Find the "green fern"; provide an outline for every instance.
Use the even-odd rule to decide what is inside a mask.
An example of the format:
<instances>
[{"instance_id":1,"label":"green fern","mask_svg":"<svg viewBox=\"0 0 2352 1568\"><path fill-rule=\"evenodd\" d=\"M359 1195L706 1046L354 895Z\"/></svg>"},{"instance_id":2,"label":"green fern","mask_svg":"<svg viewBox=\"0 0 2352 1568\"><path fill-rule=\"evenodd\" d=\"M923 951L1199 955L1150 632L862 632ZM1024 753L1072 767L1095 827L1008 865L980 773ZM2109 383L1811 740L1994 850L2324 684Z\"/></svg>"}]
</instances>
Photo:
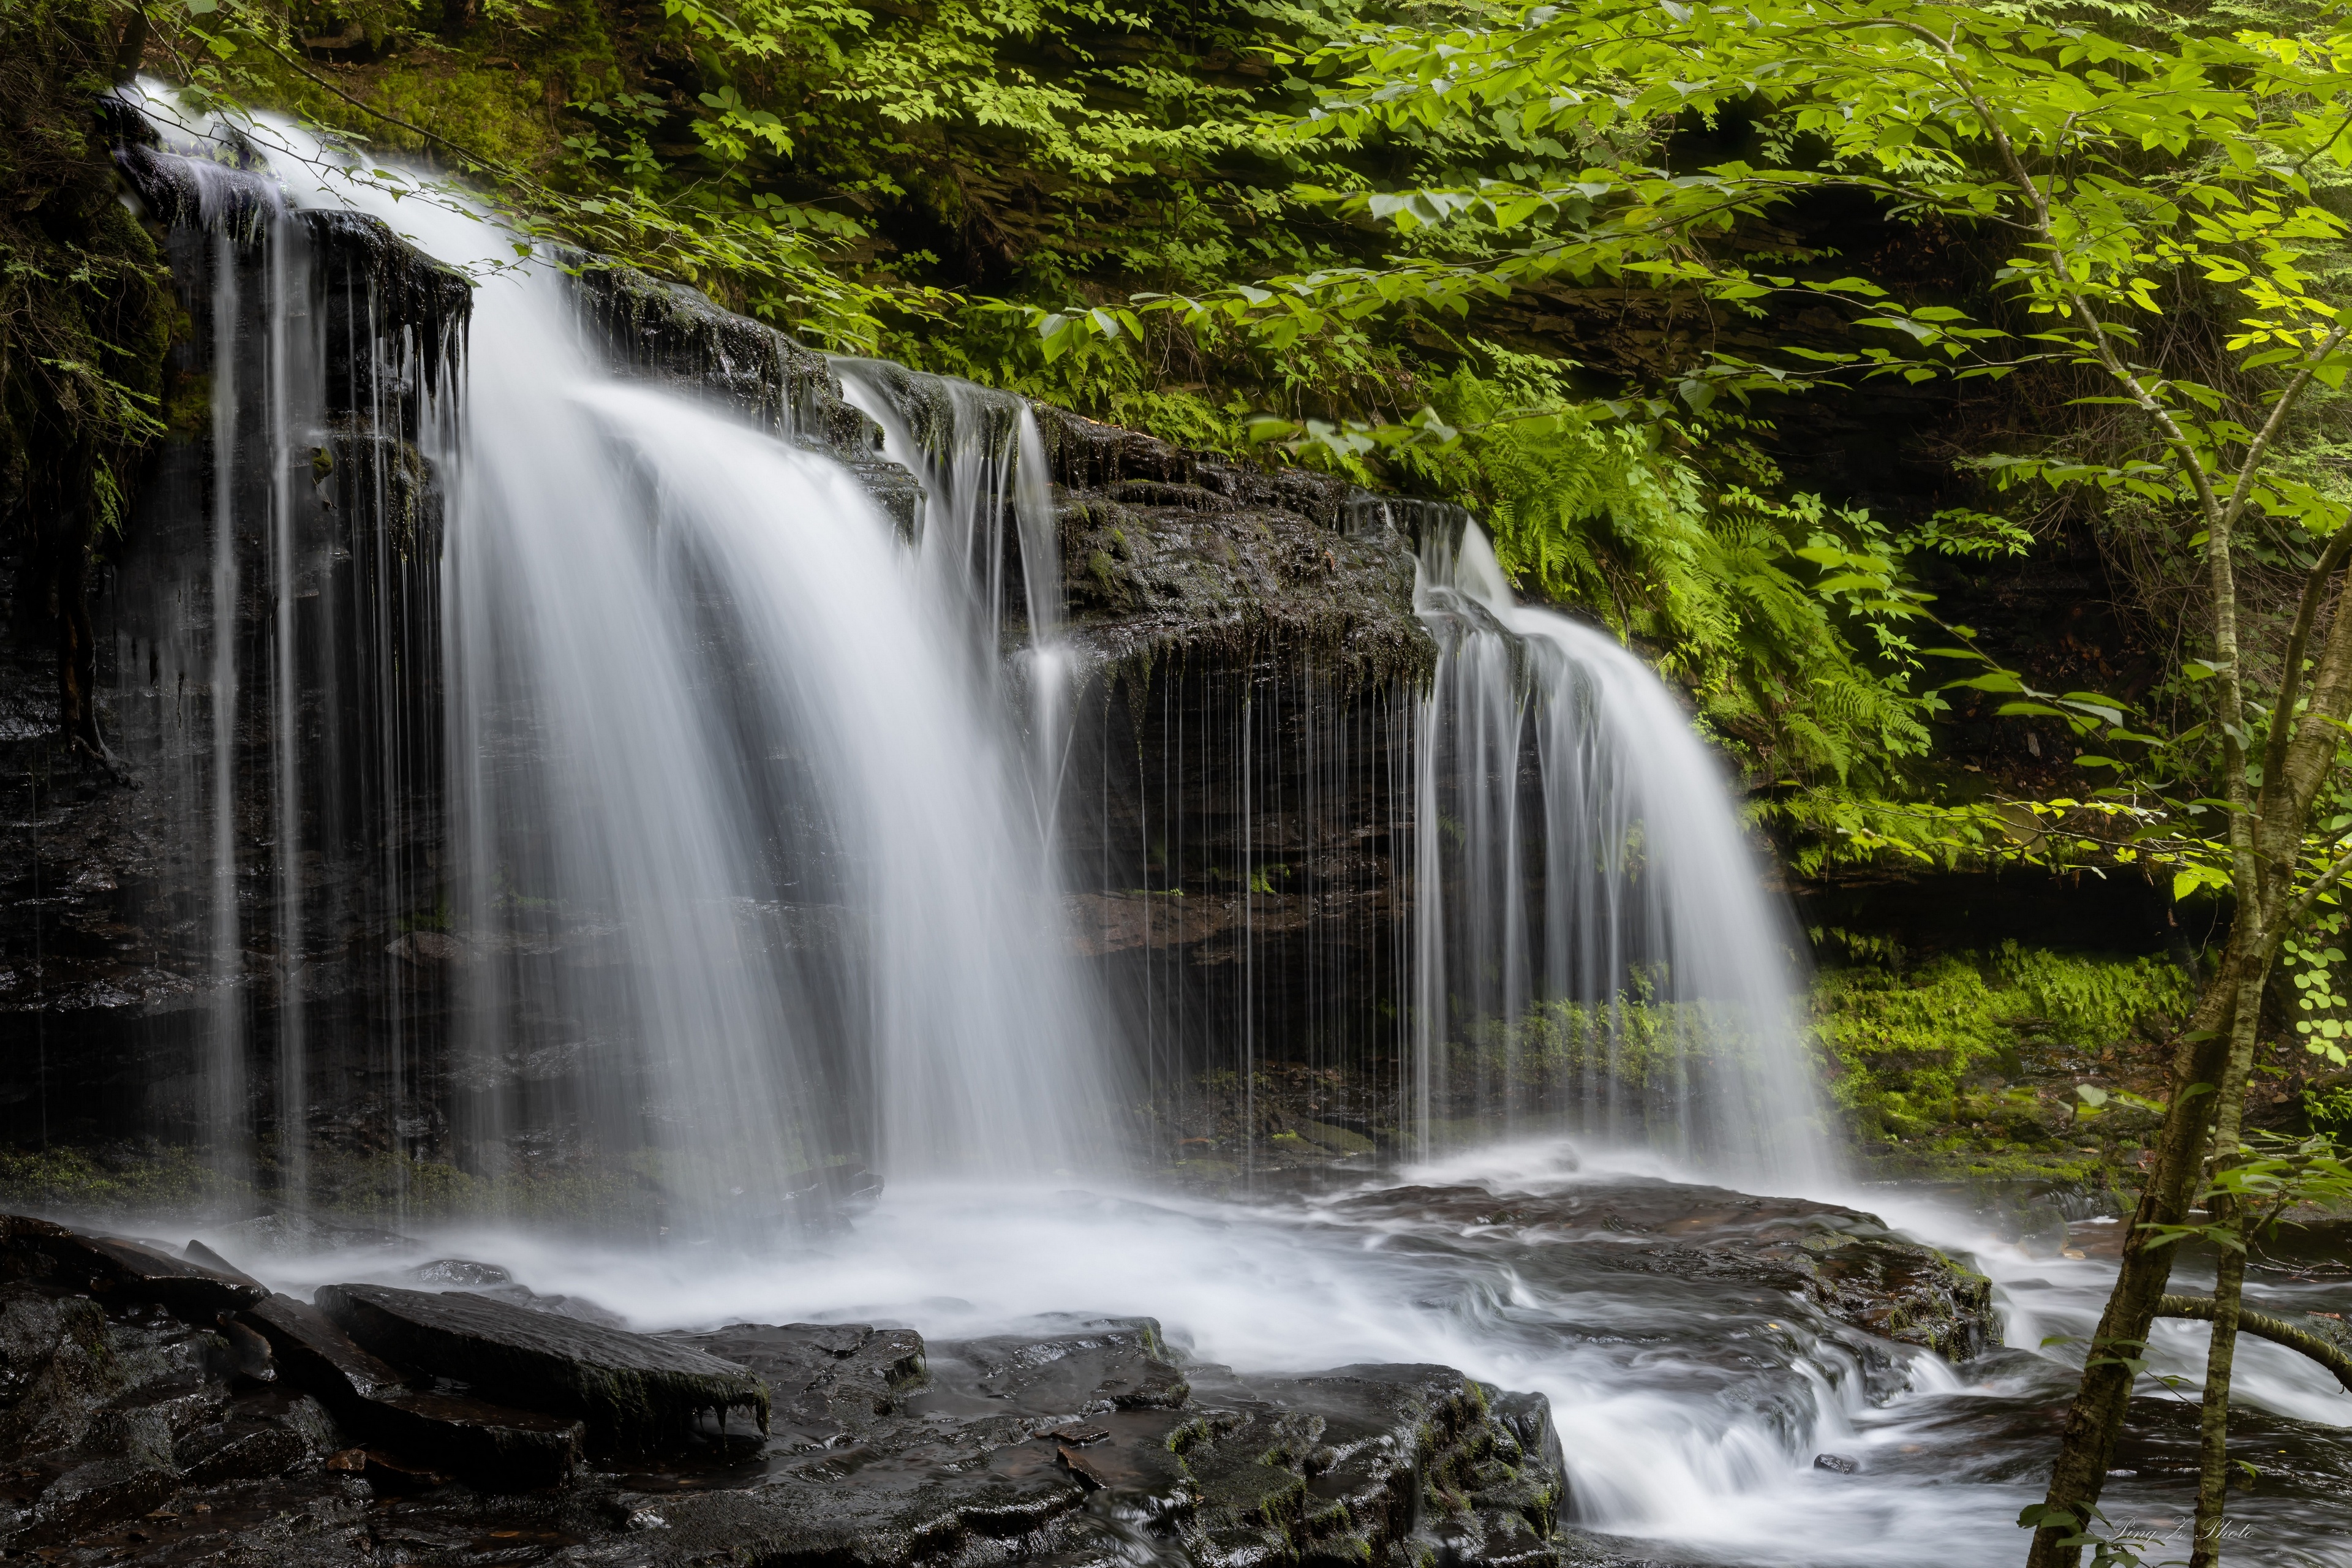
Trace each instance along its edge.
<instances>
[{"instance_id":1,"label":"green fern","mask_svg":"<svg viewBox=\"0 0 2352 1568\"><path fill-rule=\"evenodd\" d=\"M1706 725L1736 747L1756 783L1830 779L1885 788L1890 763L1925 752L1929 700L1913 693L1903 658L1864 657L1856 643L1885 645L1813 590L1821 572L1796 552L1823 544L1885 552L1885 532L1862 513L1832 513L1812 497L1773 503L1743 484L1716 482L1701 467L1702 454L1749 480L1774 477L1735 432L1617 423L1597 405L1570 401L1543 376L1501 354L1501 378L1459 371L1434 387L1437 411L1464 435L1454 447L1420 462L1420 479L1470 502L1488 522L1501 564L1528 591L1595 611L1621 637L1647 646L1665 669L1693 690Z\"/></svg>"}]
</instances>

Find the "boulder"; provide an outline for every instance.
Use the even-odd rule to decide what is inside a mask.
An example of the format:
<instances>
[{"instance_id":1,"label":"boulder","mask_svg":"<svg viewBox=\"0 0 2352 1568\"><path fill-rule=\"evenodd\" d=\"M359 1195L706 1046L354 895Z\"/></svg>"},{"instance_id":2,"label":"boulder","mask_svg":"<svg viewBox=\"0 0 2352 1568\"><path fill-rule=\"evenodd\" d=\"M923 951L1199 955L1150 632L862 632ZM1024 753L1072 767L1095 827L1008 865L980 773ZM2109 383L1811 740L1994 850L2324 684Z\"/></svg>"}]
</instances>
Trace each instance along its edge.
<instances>
[{"instance_id":1,"label":"boulder","mask_svg":"<svg viewBox=\"0 0 2352 1568\"><path fill-rule=\"evenodd\" d=\"M679 1342L564 1317L467 1292L435 1293L350 1283L322 1288L315 1297L320 1310L370 1351L405 1366L463 1381L488 1395L586 1421L592 1439L609 1449L656 1449L686 1438L700 1413L748 1409L767 1431L771 1394L748 1369Z\"/></svg>"},{"instance_id":2,"label":"boulder","mask_svg":"<svg viewBox=\"0 0 2352 1568\"><path fill-rule=\"evenodd\" d=\"M1162 1341L1158 1322L1150 1319L1073 1319L1066 1332L1042 1336L1001 1336L950 1343L940 1349L973 1369L981 1393L1021 1408L1093 1415L1117 1409L1175 1408L1184 1405L1190 1387Z\"/></svg>"},{"instance_id":3,"label":"boulder","mask_svg":"<svg viewBox=\"0 0 2352 1568\"><path fill-rule=\"evenodd\" d=\"M740 1322L707 1332L669 1337L750 1370L770 1388L772 1401L772 1429L778 1445L795 1450L829 1448L866 1434L903 1414L906 1394L928 1383L926 1347L919 1334L906 1329L878 1329L861 1324L811 1324L761 1325Z\"/></svg>"},{"instance_id":4,"label":"boulder","mask_svg":"<svg viewBox=\"0 0 2352 1568\"><path fill-rule=\"evenodd\" d=\"M221 1338L152 1303L117 1300L108 1306L50 1283L16 1283L0 1289L0 1557L31 1555L57 1561L58 1546L92 1534L100 1536L192 1489L239 1483L278 1484L336 1446L336 1435L326 1412L308 1397L224 1375Z\"/></svg>"},{"instance_id":5,"label":"boulder","mask_svg":"<svg viewBox=\"0 0 2352 1568\"><path fill-rule=\"evenodd\" d=\"M1491 1193L1481 1186L1397 1188L1343 1201L1342 1207L1380 1209L1538 1237L1604 1270L1759 1286L1804 1299L1830 1318L1886 1339L1927 1348L1953 1362L1964 1361L2000 1341L1989 1279L1964 1262L1893 1231L1874 1215L1834 1204L1747 1194L1707 1185L1623 1177L1544 1194Z\"/></svg>"},{"instance_id":6,"label":"boulder","mask_svg":"<svg viewBox=\"0 0 2352 1568\"><path fill-rule=\"evenodd\" d=\"M830 1563L840 1568L891 1568L909 1563L1039 1561L1069 1566L1151 1561L1232 1565L1449 1563L1460 1568L1555 1568L1563 1482L1548 1403L1538 1394L1505 1394L1444 1366L1358 1365L1303 1377L1243 1380L1221 1366L1176 1366L1150 1320L1043 1319L1034 1331L925 1347L911 1331L850 1325L737 1326L701 1337L759 1363L782 1389L800 1378L824 1393L841 1436L809 1444L797 1428L818 1413L779 1393L780 1438L750 1484L708 1489L654 1476L624 1481L635 1560L650 1564Z\"/></svg>"},{"instance_id":7,"label":"boulder","mask_svg":"<svg viewBox=\"0 0 2352 1568\"><path fill-rule=\"evenodd\" d=\"M507 1285L513 1282L511 1272L501 1266L465 1258L445 1258L415 1266L406 1271L407 1278L423 1285L470 1289Z\"/></svg>"}]
</instances>

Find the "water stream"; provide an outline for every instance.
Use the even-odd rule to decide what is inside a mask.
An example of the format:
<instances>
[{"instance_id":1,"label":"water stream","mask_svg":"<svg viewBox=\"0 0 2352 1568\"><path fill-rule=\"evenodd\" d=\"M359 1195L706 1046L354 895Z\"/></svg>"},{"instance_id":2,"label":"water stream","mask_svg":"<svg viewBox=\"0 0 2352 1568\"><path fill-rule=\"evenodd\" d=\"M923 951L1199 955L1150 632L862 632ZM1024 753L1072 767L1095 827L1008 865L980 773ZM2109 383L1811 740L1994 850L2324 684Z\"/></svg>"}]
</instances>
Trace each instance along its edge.
<instances>
[{"instance_id":1,"label":"water stream","mask_svg":"<svg viewBox=\"0 0 2352 1568\"><path fill-rule=\"evenodd\" d=\"M1549 610L1519 605L1476 524L1424 529L1415 605L1440 642L1438 667L1422 710L1418 791L1423 830L1416 837L1416 1102L1426 1148L1565 1128L1641 1143L1729 1177L1786 1190L1822 1179L1827 1141L1794 1011L1796 942L1784 908L1762 890L1759 864L1732 809L1725 773L1660 679L1609 634Z\"/></svg>"},{"instance_id":2,"label":"water stream","mask_svg":"<svg viewBox=\"0 0 2352 1568\"><path fill-rule=\"evenodd\" d=\"M688 1256L606 1252L504 1232L455 1232L434 1238L435 1249L501 1261L535 1290L592 1298L646 1328L792 1321L908 1323L938 1339L1007 1331L1052 1312L1154 1315L1192 1358L1255 1372L1304 1372L1357 1362L1440 1362L1551 1399L1570 1475L1570 1521L1643 1556L1796 1568L1992 1568L2019 1561L2024 1538L2011 1521L2039 1492L2073 1376L2066 1348L2043 1340L2088 1333L2113 1275L2094 1249L2114 1226L2075 1225L2071 1259L2053 1237L2027 1246L1944 1200L1887 1188L1842 1194L1936 1244L1967 1252L1995 1279L2005 1343L1964 1365L1858 1333L1775 1290L1739 1281L1647 1276L1609 1267L1610 1257L1646 1239L1615 1230L1468 1224L1443 1193L1542 1196L1668 1183L1692 1175L1653 1154L1597 1152L1550 1141L1492 1147L1373 1181L1346 1182L1240 1203L1104 1188L916 1186L896 1190L851 1232L772 1260L705 1250ZM2336 1429L2352 1423L2352 1396L2326 1386L2284 1350L2251 1341L2241 1345L2239 1430L2270 1465L2261 1487L2231 1507L2264 1565L2352 1563L2340 1524L2352 1459ZM2194 1394L2135 1428L2106 1500L2112 1517L2161 1535L2179 1522L2194 1484ZM349 1254L277 1266L300 1289L373 1267L386 1279L430 1251L407 1249L362 1264ZM2255 1285L2273 1310L2352 1310L2352 1277L2328 1283ZM2168 1324L2159 1334L2150 1376L2196 1379L2202 1327ZM1854 1474L1818 1468L1823 1452L1855 1461Z\"/></svg>"}]
</instances>

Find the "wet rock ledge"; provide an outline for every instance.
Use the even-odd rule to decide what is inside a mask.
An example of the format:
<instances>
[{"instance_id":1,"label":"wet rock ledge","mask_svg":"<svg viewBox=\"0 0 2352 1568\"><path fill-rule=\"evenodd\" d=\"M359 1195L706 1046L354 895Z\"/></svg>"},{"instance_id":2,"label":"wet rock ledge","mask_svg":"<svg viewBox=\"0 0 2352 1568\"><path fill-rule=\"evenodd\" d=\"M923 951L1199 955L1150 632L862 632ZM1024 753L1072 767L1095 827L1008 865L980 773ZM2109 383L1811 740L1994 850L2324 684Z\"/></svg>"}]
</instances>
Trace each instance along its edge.
<instances>
[{"instance_id":1,"label":"wet rock ledge","mask_svg":"<svg viewBox=\"0 0 2352 1568\"><path fill-rule=\"evenodd\" d=\"M1069 1568L1183 1559L1208 1568L1289 1563L1546 1564L1591 1561L1559 1530L1563 1469L1548 1404L1435 1365L1356 1365L1303 1377L1259 1379L1180 1359L1150 1319L1040 1319L1023 1333L930 1344L912 1330L851 1324L734 1325L709 1332L642 1335L485 1295L352 1285L321 1289L316 1307L269 1291L203 1247L83 1236L44 1221L0 1217L0 1557L60 1563L497 1563L958 1565L1034 1563ZM464 1259L418 1268L420 1281L467 1278Z\"/></svg>"}]
</instances>

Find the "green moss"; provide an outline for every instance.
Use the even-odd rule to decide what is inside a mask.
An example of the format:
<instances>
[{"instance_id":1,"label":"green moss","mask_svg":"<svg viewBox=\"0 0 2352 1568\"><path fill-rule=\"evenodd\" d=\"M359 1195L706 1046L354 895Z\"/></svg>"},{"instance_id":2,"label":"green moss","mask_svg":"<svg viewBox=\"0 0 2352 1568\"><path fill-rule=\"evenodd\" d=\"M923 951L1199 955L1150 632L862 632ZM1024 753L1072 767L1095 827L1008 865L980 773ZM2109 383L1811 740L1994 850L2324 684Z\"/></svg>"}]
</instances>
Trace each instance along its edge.
<instances>
[{"instance_id":1,"label":"green moss","mask_svg":"<svg viewBox=\"0 0 2352 1568\"><path fill-rule=\"evenodd\" d=\"M2073 1086L2087 1078L2122 1083L2136 1065L2158 1059L2160 1042L2194 1000L2195 981L2159 958L2083 956L2008 944L1990 952L1954 954L1905 968L1895 952L1864 952L1865 962L1821 971L1808 1000L1813 1037L1831 1075L1831 1100L1856 1147L1942 1172L2086 1179L2136 1151L2142 1113L2129 1108L2088 1115L2077 1105ZM1671 1102L1695 1063L1736 1058L1755 1047L1756 1031L1740 1011L1715 1003L1659 1003L1641 987L1608 1005L1541 1001L1507 1025L1493 1021L1469 1026L1450 1057L1458 1087L1489 1094L1501 1087L1534 1104L1614 1092L1636 1103ZM1474 1121L1457 1129L1467 1139L1486 1132Z\"/></svg>"},{"instance_id":2,"label":"green moss","mask_svg":"<svg viewBox=\"0 0 2352 1568\"><path fill-rule=\"evenodd\" d=\"M250 1197L249 1185L225 1178L194 1149L184 1145L93 1150L61 1148L40 1151L0 1150L0 1204L13 1210L110 1215L204 1210L227 1201Z\"/></svg>"},{"instance_id":3,"label":"green moss","mask_svg":"<svg viewBox=\"0 0 2352 1568\"><path fill-rule=\"evenodd\" d=\"M2113 1153L2111 1129L2079 1129L2072 1088L2080 1078L2124 1072L2148 1055L2194 1001L2196 980L2159 957L2090 957L2006 943L1991 952L1954 954L1906 968L1898 953L1856 942L1864 962L1820 973L1811 1000L1816 1035L1836 1070L1832 1094L1863 1148L1899 1146L1910 1156L1981 1174L2089 1174ZM2100 1151L2086 1154L2080 1144L2096 1138Z\"/></svg>"}]
</instances>

